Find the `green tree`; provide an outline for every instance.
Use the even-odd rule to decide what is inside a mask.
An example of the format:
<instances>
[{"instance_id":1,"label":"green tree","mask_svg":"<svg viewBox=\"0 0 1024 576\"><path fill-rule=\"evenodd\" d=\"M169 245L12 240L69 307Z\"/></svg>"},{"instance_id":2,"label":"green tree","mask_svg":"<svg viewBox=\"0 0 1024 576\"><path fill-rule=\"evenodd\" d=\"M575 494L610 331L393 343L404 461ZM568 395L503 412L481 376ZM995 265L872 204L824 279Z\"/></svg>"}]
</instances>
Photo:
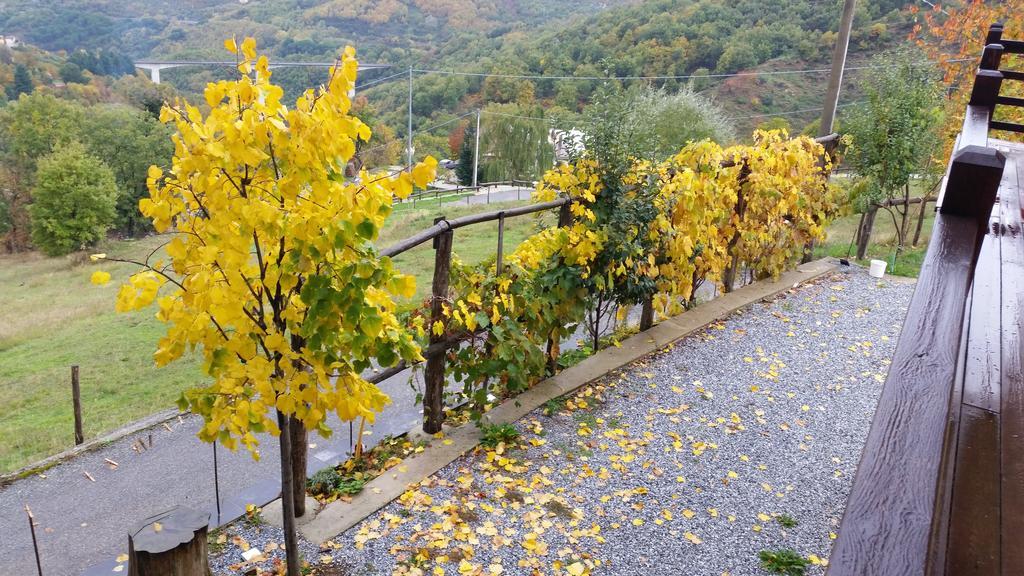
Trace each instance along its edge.
<instances>
[{"instance_id":1,"label":"green tree","mask_svg":"<svg viewBox=\"0 0 1024 576\"><path fill-rule=\"evenodd\" d=\"M61 100L47 94L34 93L24 95L0 110L0 198L7 207L9 218L9 229L5 238L5 247L9 252L28 248L30 227L27 208L35 177L37 160L53 151L55 146L71 141L76 137L83 115L82 107L69 101Z\"/></svg>"},{"instance_id":2,"label":"green tree","mask_svg":"<svg viewBox=\"0 0 1024 576\"><path fill-rule=\"evenodd\" d=\"M875 217L879 208L890 211L897 231L897 256L905 245L910 193L910 178L912 174L927 171L933 163L933 159L940 151L941 139L938 132L942 122L942 87L934 66L921 64L923 57L913 52L897 52L876 57L872 63L880 67L867 78L864 88L866 102L850 111L845 127L853 142L846 158L864 180L857 204L863 215L857 238L857 259L865 258ZM899 202L903 205L886 206Z\"/></svg>"},{"instance_id":3,"label":"green tree","mask_svg":"<svg viewBox=\"0 0 1024 576\"><path fill-rule=\"evenodd\" d=\"M59 73L62 80L67 83L74 83L83 84L87 82L86 78L81 67L73 62L69 61L60 66Z\"/></svg>"},{"instance_id":4,"label":"green tree","mask_svg":"<svg viewBox=\"0 0 1024 576\"><path fill-rule=\"evenodd\" d=\"M555 152L549 141L550 124L543 116L543 110L536 106L525 107L515 104L489 105L483 110L480 151L482 161L480 169L486 181L527 180L538 180L544 172L552 166Z\"/></svg>"},{"instance_id":5,"label":"green tree","mask_svg":"<svg viewBox=\"0 0 1024 576\"><path fill-rule=\"evenodd\" d=\"M630 102L628 106L632 124L650 133L653 138L653 155L662 160L678 152L682 147L691 142L708 139L723 145L734 139L733 130L724 113L712 100L695 92L688 85L675 92L650 88L644 88L627 95Z\"/></svg>"},{"instance_id":6,"label":"green tree","mask_svg":"<svg viewBox=\"0 0 1024 576\"><path fill-rule=\"evenodd\" d=\"M146 176L149 165L167 165L173 153L173 143L170 137L170 129L145 112L123 105L98 105L90 108L83 119L79 137L86 146L89 153L103 160L113 172L119 189L117 208L116 230L128 236L137 236L152 230L149 219L142 216L139 210L139 200L148 196Z\"/></svg>"},{"instance_id":7,"label":"green tree","mask_svg":"<svg viewBox=\"0 0 1024 576\"><path fill-rule=\"evenodd\" d=\"M33 92L33 86L29 72L27 67L22 64L18 64L15 68L13 83L6 88L7 100L16 100L21 94L29 94Z\"/></svg>"},{"instance_id":8,"label":"green tree","mask_svg":"<svg viewBox=\"0 0 1024 576\"><path fill-rule=\"evenodd\" d=\"M73 143L59 148L49 155L39 160L35 186L32 191L32 203L29 208L32 221L32 240L37 247L49 256L60 256L93 245L103 238L114 222L117 188L113 172L99 159L88 154L81 144Z\"/></svg>"},{"instance_id":9,"label":"green tree","mask_svg":"<svg viewBox=\"0 0 1024 576\"><path fill-rule=\"evenodd\" d=\"M657 215L654 198L657 193L655 182L648 178L635 179L631 176L639 162L653 162L657 160L659 138L652 129L652 120L650 116L636 110L637 93L625 93L620 87L610 84L599 89L584 116L584 161L593 162L600 184L600 193L589 207L596 217L593 226L606 241L594 257L587 286L592 299L586 324L594 349L598 350L601 333L608 325L607 318L618 306L635 305L654 295L657 287L654 277L636 271L646 263L645 255L653 253L653 243L650 232ZM632 262L626 270L624 262Z\"/></svg>"},{"instance_id":10,"label":"green tree","mask_svg":"<svg viewBox=\"0 0 1024 576\"><path fill-rule=\"evenodd\" d=\"M470 124L465 130L464 136L459 150L458 163L455 169L456 175L460 184L464 186L469 186L473 184L473 175L474 159L476 140L476 129L475 124ZM479 173L480 171L478 165L478 181L482 181Z\"/></svg>"}]
</instances>

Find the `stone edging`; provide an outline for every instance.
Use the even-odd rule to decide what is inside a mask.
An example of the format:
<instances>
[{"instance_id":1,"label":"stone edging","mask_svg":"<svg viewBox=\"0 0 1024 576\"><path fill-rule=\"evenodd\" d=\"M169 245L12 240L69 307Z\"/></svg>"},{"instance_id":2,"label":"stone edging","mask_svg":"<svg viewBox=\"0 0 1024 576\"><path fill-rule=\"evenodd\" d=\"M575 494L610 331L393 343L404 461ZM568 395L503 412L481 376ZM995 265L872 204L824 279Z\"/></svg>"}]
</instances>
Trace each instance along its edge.
<instances>
[{"instance_id":1,"label":"stone edging","mask_svg":"<svg viewBox=\"0 0 1024 576\"><path fill-rule=\"evenodd\" d=\"M771 297L838 269L834 259L824 258L799 266L796 270L785 273L777 280L760 281L723 295L682 314L663 321L648 330L624 340L619 347L605 349L492 409L485 417L490 423L512 423L552 399L568 394L604 375L661 349L719 319L758 301ZM423 452L406 459L401 467L394 467L367 484L362 492L349 502L337 501L330 503L309 519L302 519L299 529L306 538L317 543L321 543L347 530L400 496L409 486L425 479L478 445L480 439L479 432L474 424L466 424L446 431L443 442L434 440Z\"/></svg>"},{"instance_id":2,"label":"stone edging","mask_svg":"<svg viewBox=\"0 0 1024 576\"><path fill-rule=\"evenodd\" d=\"M188 412L181 412L175 408L162 411L131 423L102 436L91 439L75 447L42 459L12 472L0 475L0 488L15 481L36 473L41 472L78 455L95 450L130 435L162 424Z\"/></svg>"}]
</instances>

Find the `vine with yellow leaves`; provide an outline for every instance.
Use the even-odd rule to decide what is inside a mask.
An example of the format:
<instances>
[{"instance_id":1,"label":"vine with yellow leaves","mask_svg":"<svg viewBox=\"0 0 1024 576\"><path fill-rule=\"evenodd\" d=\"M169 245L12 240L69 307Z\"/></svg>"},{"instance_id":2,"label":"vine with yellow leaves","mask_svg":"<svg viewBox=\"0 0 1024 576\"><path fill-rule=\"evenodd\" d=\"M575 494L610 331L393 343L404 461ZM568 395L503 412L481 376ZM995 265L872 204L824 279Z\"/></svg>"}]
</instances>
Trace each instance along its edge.
<instances>
[{"instance_id":1,"label":"vine with yellow leaves","mask_svg":"<svg viewBox=\"0 0 1024 576\"><path fill-rule=\"evenodd\" d=\"M599 161L587 156L549 171L538 185L533 200L544 203L560 196L569 198L573 221L565 227L546 227L519 245L500 272L493 261L474 267L454 265L449 300L442 308L447 320L431 326L435 334L466 342L447 351L448 373L463 384L462 397L469 400L472 414L478 419L494 402L525 390L550 372L551 359L559 351L545 344L571 334L594 307L607 303L625 310L649 297L662 316L677 313L694 302L694 290L707 280L730 290L736 274L743 271L755 278L776 277L799 260L806 242L823 238L825 225L839 208L839 196L825 181L830 167L821 145L806 137L791 139L783 131L756 132L752 144L722 147L710 141L694 142L659 164L633 159L620 181L610 185ZM632 211L631 226L623 226L609 219L610 210Z\"/></svg>"}]
</instances>

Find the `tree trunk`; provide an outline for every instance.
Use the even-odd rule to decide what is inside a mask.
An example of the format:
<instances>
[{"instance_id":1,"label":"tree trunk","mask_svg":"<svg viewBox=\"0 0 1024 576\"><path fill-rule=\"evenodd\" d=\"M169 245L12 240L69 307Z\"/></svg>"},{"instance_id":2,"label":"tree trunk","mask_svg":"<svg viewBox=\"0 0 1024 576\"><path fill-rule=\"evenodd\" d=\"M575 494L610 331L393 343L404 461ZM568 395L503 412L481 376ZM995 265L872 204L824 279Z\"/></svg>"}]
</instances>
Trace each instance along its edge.
<instances>
[{"instance_id":1,"label":"tree trunk","mask_svg":"<svg viewBox=\"0 0 1024 576\"><path fill-rule=\"evenodd\" d=\"M286 555L287 571L286 576L301 576L301 568L298 550L295 520L294 497L290 422L290 418L278 410L277 415L278 425L280 429L280 464L282 489L281 493L283 525Z\"/></svg>"},{"instance_id":2,"label":"tree trunk","mask_svg":"<svg viewBox=\"0 0 1024 576\"><path fill-rule=\"evenodd\" d=\"M180 506L148 519L129 534L128 551L129 560L128 571L129 576L210 576L211 572L208 561L207 538L209 513L202 513Z\"/></svg>"},{"instance_id":3,"label":"tree trunk","mask_svg":"<svg viewBox=\"0 0 1024 576\"><path fill-rule=\"evenodd\" d=\"M878 208L872 205L864 216L859 232L856 259L863 260L866 256L867 251L875 218Z\"/></svg>"},{"instance_id":4,"label":"tree trunk","mask_svg":"<svg viewBox=\"0 0 1024 576\"><path fill-rule=\"evenodd\" d=\"M723 292L728 293L732 292L734 288L736 275L739 265L738 256L736 255L732 255L730 263L723 273Z\"/></svg>"},{"instance_id":5,"label":"tree trunk","mask_svg":"<svg viewBox=\"0 0 1024 576\"><path fill-rule=\"evenodd\" d=\"M654 320L653 297L649 296L643 299L639 328L642 331L649 329L653 326Z\"/></svg>"},{"instance_id":6,"label":"tree trunk","mask_svg":"<svg viewBox=\"0 0 1024 576\"><path fill-rule=\"evenodd\" d=\"M905 203L901 215L901 222L900 229L898 232L899 236L898 251L902 251L906 243L908 228L910 205L910 189L909 183L905 185L904 196Z\"/></svg>"},{"instance_id":7,"label":"tree trunk","mask_svg":"<svg viewBox=\"0 0 1024 576\"><path fill-rule=\"evenodd\" d=\"M918 216L916 228L912 244L915 248L919 244L925 218L929 197L925 196L922 200Z\"/></svg>"},{"instance_id":8,"label":"tree trunk","mask_svg":"<svg viewBox=\"0 0 1024 576\"><path fill-rule=\"evenodd\" d=\"M743 189L750 175L750 169L745 159L744 160L737 178L737 201L734 209L734 213L737 217L738 222L737 227L727 245L726 253L730 258L730 264L723 273L723 291L728 293L733 290L737 272L740 263L738 254L736 252L740 238L740 232L739 228L745 215L746 203L746 198Z\"/></svg>"},{"instance_id":9,"label":"tree trunk","mask_svg":"<svg viewBox=\"0 0 1024 576\"><path fill-rule=\"evenodd\" d=\"M294 513L295 517L302 517L305 513L305 501L307 470L308 438L307 430L302 421L292 416L289 416L292 479L293 483L293 491Z\"/></svg>"},{"instance_id":10,"label":"tree trunk","mask_svg":"<svg viewBox=\"0 0 1024 576\"><path fill-rule=\"evenodd\" d=\"M801 260L801 263L804 264L808 263L812 261L815 247L815 243L813 239L805 243Z\"/></svg>"}]
</instances>

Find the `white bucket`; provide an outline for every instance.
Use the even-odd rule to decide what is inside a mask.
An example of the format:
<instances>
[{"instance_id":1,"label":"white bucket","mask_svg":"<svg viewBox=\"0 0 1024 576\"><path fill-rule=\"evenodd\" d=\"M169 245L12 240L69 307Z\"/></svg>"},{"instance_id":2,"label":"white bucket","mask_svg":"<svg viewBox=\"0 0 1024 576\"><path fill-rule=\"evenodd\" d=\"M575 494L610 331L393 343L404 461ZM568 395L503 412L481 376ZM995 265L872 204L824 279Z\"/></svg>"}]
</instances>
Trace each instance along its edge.
<instances>
[{"instance_id":1,"label":"white bucket","mask_svg":"<svg viewBox=\"0 0 1024 576\"><path fill-rule=\"evenodd\" d=\"M881 278L884 276L887 264L887 262L882 260L872 259L870 263L869 275L875 278Z\"/></svg>"}]
</instances>

